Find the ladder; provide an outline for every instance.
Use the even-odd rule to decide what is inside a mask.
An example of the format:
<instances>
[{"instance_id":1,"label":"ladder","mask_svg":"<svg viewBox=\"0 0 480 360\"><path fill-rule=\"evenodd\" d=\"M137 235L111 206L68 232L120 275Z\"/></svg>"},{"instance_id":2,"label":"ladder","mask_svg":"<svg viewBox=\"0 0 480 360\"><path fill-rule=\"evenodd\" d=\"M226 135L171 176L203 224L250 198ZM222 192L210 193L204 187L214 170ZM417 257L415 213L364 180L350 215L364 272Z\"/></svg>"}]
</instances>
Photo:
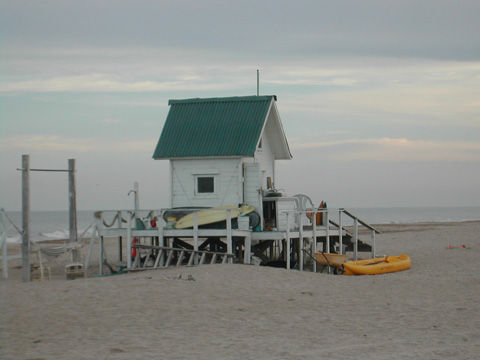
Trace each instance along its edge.
<instances>
[{"instance_id":1,"label":"ladder","mask_svg":"<svg viewBox=\"0 0 480 360\"><path fill-rule=\"evenodd\" d=\"M127 271L137 271L167 268L170 266L174 266L179 267L183 265L189 266L193 266L218 263L225 264L230 263L234 256L234 254L189 249L150 245L136 244L132 244L132 248L137 249L136 256L132 264L132 268ZM141 253L146 254L146 256L142 258Z\"/></svg>"}]
</instances>

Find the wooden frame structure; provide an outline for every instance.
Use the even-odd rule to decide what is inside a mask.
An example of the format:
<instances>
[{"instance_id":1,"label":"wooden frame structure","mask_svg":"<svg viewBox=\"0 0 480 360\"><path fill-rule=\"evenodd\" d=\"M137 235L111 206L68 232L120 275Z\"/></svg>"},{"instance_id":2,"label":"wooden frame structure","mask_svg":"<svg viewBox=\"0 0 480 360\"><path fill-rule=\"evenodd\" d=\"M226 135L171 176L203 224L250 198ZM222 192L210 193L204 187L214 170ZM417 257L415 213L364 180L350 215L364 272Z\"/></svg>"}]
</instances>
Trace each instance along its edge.
<instances>
[{"instance_id":1,"label":"wooden frame structure","mask_svg":"<svg viewBox=\"0 0 480 360\"><path fill-rule=\"evenodd\" d=\"M31 246L30 245L30 172L68 172L69 225L69 243L73 243L78 241L77 228L76 198L75 165L75 159L68 159L68 169L46 169L30 168L30 158L27 153L22 156L22 167L16 170L22 171L22 248L22 261L23 273L22 278L25 283L31 280L30 261ZM77 262L79 255L76 250L72 250L72 261Z\"/></svg>"},{"instance_id":2,"label":"wooden frame structure","mask_svg":"<svg viewBox=\"0 0 480 360\"><path fill-rule=\"evenodd\" d=\"M377 229L366 223L346 209L287 210L288 225L284 231L259 231L232 229L231 209L226 209L226 225L224 229L198 228L198 216L194 213L194 224L192 229L175 229L163 221L162 214L169 209L149 210L109 210L96 212L96 238L100 245L99 273L104 274L105 254L104 242L106 238L119 238L119 261L127 271L165 268L175 263L177 267L183 264L191 266L207 263L214 264L221 258L223 263L241 262L245 264L250 264L255 247L265 249L275 244L282 248L281 255L288 269L293 268L291 261L294 258L298 270L303 271L306 259L304 253L311 251L310 256L319 250L328 253L333 252L336 244L336 252L341 254L345 253L344 237L351 237L352 257L357 260L359 249L359 226L363 226L371 232L371 255L375 258L375 235L380 233ZM322 212L327 225L317 225L314 220L311 226L299 225L299 221L306 212L315 214ZM205 244L212 238L225 241L225 251L205 250ZM349 234L342 219L342 214L353 220L353 234ZM122 238L126 238L126 247L127 259L123 262L122 245ZM330 220L329 216L333 211L338 212L339 224ZM94 239L92 238L87 259L87 269L90 263ZM149 251L142 260L139 254L141 249ZM157 219L155 227L148 227L152 219ZM314 260L312 270L317 272L317 265ZM133 239L146 239L143 243ZM136 255L132 257L132 249L136 250ZM333 245L332 237L338 241ZM292 218L297 219L291 224Z\"/></svg>"}]
</instances>

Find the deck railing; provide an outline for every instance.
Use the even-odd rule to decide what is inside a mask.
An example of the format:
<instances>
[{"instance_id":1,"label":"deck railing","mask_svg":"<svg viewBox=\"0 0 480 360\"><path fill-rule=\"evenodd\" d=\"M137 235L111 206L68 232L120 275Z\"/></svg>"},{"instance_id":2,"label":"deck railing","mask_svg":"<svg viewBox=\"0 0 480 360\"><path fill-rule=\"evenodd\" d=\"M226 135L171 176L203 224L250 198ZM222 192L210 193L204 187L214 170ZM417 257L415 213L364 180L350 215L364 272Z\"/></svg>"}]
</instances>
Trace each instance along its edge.
<instances>
[{"instance_id":1,"label":"deck railing","mask_svg":"<svg viewBox=\"0 0 480 360\"><path fill-rule=\"evenodd\" d=\"M289 210L282 211L287 214L287 221L286 238L287 244L286 248L287 254L287 269L290 269L290 261L291 217L292 213L298 221L298 228L300 245L299 258L299 270L303 270L303 249L304 227L302 220L302 215L312 214L312 238L317 239L317 227L316 218L318 213L323 213L325 232L325 246L326 252L330 252L330 237L331 225L338 229L339 243L339 253L343 254L344 250L343 241L343 235L346 227L343 222L342 213L353 220L353 256L354 260L358 260L359 225L363 226L371 231L371 253L372 257L376 257L376 240L375 235L381 233L380 231L347 210L343 208L333 209L325 208L321 209ZM338 224L329 219L329 215L333 212L338 212ZM313 253L317 252L317 243L315 239L313 242ZM316 272L316 261L313 265Z\"/></svg>"},{"instance_id":2,"label":"deck railing","mask_svg":"<svg viewBox=\"0 0 480 360\"><path fill-rule=\"evenodd\" d=\"M156 210L107 210L95 212L97 237L100 244L100 250L99 273L103 274L103 261L105 255L103 235L105 228L124 229L127 240L127 254L131 254L132 248L132 240L134 236L134 231L139 230L136 223L138 219L152 220L157 218L157 226L149 229L147 224L146 230L154 230L156 234L148 236L154 236L159 238L159 242L164 247L164 232L170 230L163 218L164 212L172 209L160 209ZM193 216L193 225L192 229L184 229L184 231L190 233L184 236L193 238L194 263L197 264L202 253L199 249L199 238L202 232L208 231L199 228L198 208L182 208L183 211L187 211L192 210ZM227 257L225 258L228 263L232 263L233 253L232 211L235 208L225 208L226 227L223 231L226 238L227 249L226 250ZM245 259L250 256L251 237L244 234L245 242ZM88 252L86 268L90 264L93 242L92 242ZM127 256L127 269L132 269L134 266L131 256ZM122 240L119 236L119 259L122 259ZM222 229L211 230L217 232L222 231ZM238 236L240 231L235 230Z\"/></svg>"},{"instance_id":3,"label":"deck railing","mask_svg":"<svg viewBox=\"0 0 480 360\"><path fill-rule=\"evenodd\" d=\"M22 232L14 223L8 216L5 210L2 207L0 210L0 247L2 251L2 268L3 276L6 280L8 277L8 260L21 259L21 254L9 255L8 256L7 235L8 231L12 226L17 231L19 235L22 235Z\"/></svg>"}]
</instances>

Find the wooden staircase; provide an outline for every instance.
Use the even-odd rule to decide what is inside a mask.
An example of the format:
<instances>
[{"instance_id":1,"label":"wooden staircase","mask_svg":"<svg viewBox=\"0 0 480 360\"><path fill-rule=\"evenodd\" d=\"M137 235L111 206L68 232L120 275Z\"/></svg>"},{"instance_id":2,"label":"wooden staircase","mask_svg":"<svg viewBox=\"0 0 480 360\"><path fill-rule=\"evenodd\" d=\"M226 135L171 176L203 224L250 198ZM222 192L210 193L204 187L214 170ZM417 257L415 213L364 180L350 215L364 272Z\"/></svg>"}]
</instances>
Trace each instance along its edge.
<instances>
[{"instance_id":1,"label":"wooden staircase","mask_svg":"<svg viewBox=\"0 0 480 360\"><path fill-rule=\"evenodd\" d=\"M220 264L232 263L234 255L223 252L214 252L210 251L168 247L151 245L133 244L132 248L136 249L136 255L131 268L129 271L136 271L160 269L164 269L173 266L177 267L184 266L198 266L200 265L222 263Z\"/></svg>"}]
</instances>

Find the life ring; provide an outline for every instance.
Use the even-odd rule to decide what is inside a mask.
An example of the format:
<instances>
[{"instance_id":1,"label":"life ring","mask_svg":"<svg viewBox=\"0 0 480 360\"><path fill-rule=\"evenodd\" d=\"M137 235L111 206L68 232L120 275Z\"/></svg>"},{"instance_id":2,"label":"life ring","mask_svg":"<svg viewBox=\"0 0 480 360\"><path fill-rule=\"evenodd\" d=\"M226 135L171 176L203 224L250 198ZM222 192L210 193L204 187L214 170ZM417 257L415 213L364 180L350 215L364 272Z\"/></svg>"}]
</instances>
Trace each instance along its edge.
<instances>
[{"instance_id":1,"label":"life ring","mask_svg":"<svg viewBox=\"0 0 480 360\"><path fill-rule=\"evenodd\" d=\"M133 247L131 247L131 258L134 259L136 258L137 254L137 248ZM138 238L134 237L131 244L134 245L137 243L137 239Z\"/></svg>"}]
</instances>

